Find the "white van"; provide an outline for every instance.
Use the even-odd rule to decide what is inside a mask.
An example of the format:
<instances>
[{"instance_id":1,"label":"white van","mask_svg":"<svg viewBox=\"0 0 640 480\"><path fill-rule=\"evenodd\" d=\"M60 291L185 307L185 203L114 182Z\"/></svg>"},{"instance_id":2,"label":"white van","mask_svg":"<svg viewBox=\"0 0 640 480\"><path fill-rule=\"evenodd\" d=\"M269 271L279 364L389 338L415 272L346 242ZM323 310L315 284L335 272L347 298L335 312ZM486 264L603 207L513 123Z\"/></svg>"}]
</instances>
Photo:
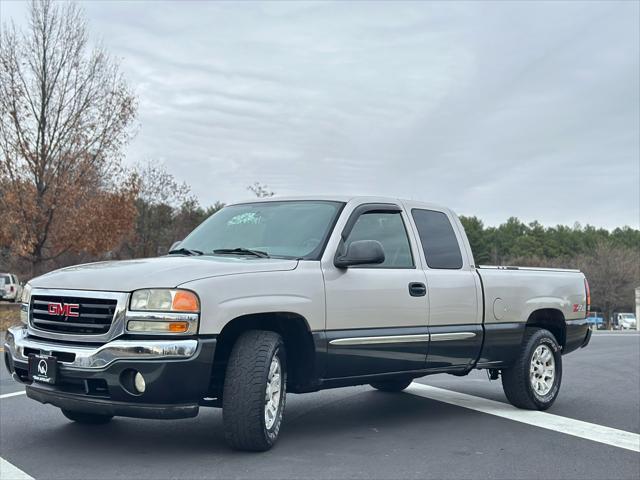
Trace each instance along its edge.
<instances>
[{"instance_id":1,"label":"white van","mask_svg":"<svg viewBox=\"0 0 640 480\"><path fill-rule=\"evenodd\" d=\"M17 276L9 273L0 273L0 299L15 302L19 301L21 297L22 288L19 281Z\"/></svg>"},{"instance_id":2,"label":"white van","mask_svg":"<svg viewBox=\"0 0 640 480\"><path fill-rule=\"evenodd\" d=\"M636 329L637 319L633 313L617 313L614 317L614 325L617 325L619 329L623 330L630 329Z\"/></svg>"}]
</instances>

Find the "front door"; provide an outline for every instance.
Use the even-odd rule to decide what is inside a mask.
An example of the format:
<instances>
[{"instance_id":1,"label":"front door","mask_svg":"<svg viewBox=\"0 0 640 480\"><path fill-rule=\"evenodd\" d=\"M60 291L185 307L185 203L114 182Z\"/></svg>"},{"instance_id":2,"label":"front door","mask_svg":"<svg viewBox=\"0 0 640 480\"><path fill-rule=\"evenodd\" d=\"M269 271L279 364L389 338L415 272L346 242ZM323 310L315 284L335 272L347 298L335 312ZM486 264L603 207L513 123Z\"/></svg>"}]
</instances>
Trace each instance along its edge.
<instances>
[{"instance_id":1,"label":"front door","mask_svg":"<svg viewBox=\"0 0 640 480\"><path fill-rule=\"evenodd\" d=\"M365 204L356 208L347 222L339 249L346 249L351 242L359 240L376 240L382 245L385 255L384 263L376 265L365 265L343 269L336 268L332 263L323 265L326 293L326 323L328 347L327 378L345 377L424 369L428 345L428 300L423 270L416 267L417 246L407 230L408 219L398 205L386 204Z\"/></svg>"}]
</instances>

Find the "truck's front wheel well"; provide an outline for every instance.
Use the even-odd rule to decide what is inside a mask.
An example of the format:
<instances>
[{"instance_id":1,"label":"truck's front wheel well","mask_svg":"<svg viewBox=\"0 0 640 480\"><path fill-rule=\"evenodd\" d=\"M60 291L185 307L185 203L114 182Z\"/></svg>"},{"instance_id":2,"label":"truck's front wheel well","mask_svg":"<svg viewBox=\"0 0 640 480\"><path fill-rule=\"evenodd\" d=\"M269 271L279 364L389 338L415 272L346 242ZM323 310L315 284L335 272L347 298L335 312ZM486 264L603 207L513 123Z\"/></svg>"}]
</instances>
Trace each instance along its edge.
<instances>
[{"instance_id":1,"label":"truck's front wheel well","mask_svg":"<svg viewBox=\"0 0 640 480\"><path fill-rule=\"evenodd\" d=\"M291 392L314 390L313 384L317 377L315 369L315 351L314 342L306 319L300 315L288 312L270 312L265 313L245 315L234 319L227 324L218 336L214 360L210 390L211 395L220 398L223 389L225 372L229 356L237 339L245 332L249 330L267 330L279 333L283 338L287 355L288 375L288 388Z\"/></svg>"},{"instance_id":2,"label":"truck's front wheel well","mask_svg":"<svg viewBox=\"0 0 640 480\"><path fill-rule=\"evenodd\" d=\"M554 309L542 309L532 312L527 321L526 326L544 328L552 333L560 346L564 347L566 343L566 324L564 316L560 310Z\"/></svg>"}]
</instances>

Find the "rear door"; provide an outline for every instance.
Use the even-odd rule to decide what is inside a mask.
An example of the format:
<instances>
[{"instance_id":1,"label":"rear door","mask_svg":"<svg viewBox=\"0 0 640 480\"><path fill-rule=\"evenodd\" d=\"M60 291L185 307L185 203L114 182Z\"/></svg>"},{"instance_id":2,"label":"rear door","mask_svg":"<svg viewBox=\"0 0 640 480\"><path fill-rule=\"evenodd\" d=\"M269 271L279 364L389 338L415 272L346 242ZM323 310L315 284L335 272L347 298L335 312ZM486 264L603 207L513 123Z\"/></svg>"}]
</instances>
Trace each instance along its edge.
<instances>
[{"instance_id":1,"label":"rear door","mask_svg":"<svg viewBox=\"0 0 640 480\"><path fill-rule=\"evenodd\" d=\"M482 339L481 285L475 270L461 249L462 241L461 235L452 221L454 215L445 209L421 207L416 204L409 207L412 225L420 242L420 250L427 282L429 301L429 321L430 345L426 368L456 368L469 366L475 361L481 349Z\"/></svg>"}]
</instances>

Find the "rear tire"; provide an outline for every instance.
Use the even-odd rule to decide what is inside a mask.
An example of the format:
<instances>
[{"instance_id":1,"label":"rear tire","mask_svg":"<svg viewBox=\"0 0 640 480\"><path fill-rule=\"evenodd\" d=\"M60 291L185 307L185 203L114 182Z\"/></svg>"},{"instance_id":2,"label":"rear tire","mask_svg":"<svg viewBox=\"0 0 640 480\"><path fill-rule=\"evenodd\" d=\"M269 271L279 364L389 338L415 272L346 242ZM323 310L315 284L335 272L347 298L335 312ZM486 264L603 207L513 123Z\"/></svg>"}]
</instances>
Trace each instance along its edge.
<instances>
[{"instance_id":1,"label":"rear tire","mask_svg":"<svg viewBox=\"0 0 640 480\"><path fill-rule=\"evenodd\" d=\"M413 379L395 379L393 380L387 380L378 382L374 382L370 384L374 388L381 391L386 392L393 393L400 392L404 390L412 383Z\"/></svg>"},{"instance_id":2,"label":"rear tire","mask_svg":"<svg viewBox=\"0 0 640 480\"><path fill-rule=\"evenodd\" d=\"M107 415L92 414L90 413L74 411L65 409L60 409L65 417L75 422L83 424L91 424L95 425L108 423L112 420L113 416Z\"/></svg>"},{"instance_id":3,"label":"rear tire","mask_svg":"<svg viewBox=\"0 0 640 480\"><path fill-rule=\"evenodd\" d=\"M278 437L283 418L286 401L286 354L283 340L279 334L269 331L252 330L246 332L239 337L233 348L227 366L223 394L223 421L226 441L232 448L249 451L266 451L274 445Z\"/></svg>"},{"instance_id":4,"label":"rear tire","mask_svg":"<svg viewBox=\"0 0 640 480\"><path fill-rule=\"evenodd\" d=\"M546 410L553 404L559 392L562 376L562 360L561 349L555 337L548 330L537 328L526 328L519 356L512 367L502 370L502 382L504 393L511 404L519 408L533 410Z\"/></svg>"}]
</instances>

